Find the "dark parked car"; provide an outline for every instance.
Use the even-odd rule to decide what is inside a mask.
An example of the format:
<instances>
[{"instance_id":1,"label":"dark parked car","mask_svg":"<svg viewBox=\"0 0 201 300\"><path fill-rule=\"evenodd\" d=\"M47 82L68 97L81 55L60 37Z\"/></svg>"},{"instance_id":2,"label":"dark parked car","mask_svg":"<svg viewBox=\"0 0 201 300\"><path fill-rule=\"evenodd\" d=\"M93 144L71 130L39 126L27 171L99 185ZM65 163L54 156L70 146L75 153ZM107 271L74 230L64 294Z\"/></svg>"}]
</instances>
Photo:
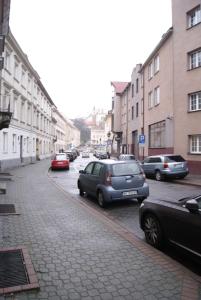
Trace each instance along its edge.
<instances>
[{"instance_id":1,"label":"dark parked car","mask_svg":"<svg viewBox=\"0 0 201 300\"><path fill-rule=\"evenodd\" d=\"M146 200L141 204L140 211L140 225L145 234L146 240L148 243L157 248L161 248L166 240L199 257L201 263L201 241L200 237L201 231L201 195L192 197L187 197L174 202L163 200Z\"/></svg>"},{"instance_id":2,"label":"dark parked car","mask_svg":"<svg viewBox=\"0 0 201 300\"><path fill-rule=\"evenodd\" d=\"M73 152L69 150L64 152L66 153L66 154L69 158L71 163L72 162L73 162L75 158L75 156Z\"/></svg>"},{"instance_id":3,"label":"dark parked car","mask_svg":"<svg viewBox=\"0 0 201 300\"><path fill-rule=\"evenodd\" d=\"M184 158L180 155L168 154L164 154L166 155L147 156L141 164L142 167L146 175L147 176L151 176L155 177L155 179L159 181L164 179L167 178L184 178L189 172L187 165L187 163Z\"/></svg>"},{"instance_id":4,"label":"dark parked car","mask_svg":"<svg viewBox=\"0 0 201 300\"><path fill-rule=\"evenodd\" d=\"M108 158L108 154L105 152L99 152L98 158L101 159L107 159Z\"/></svg>"},{"instance_id":5,"label":"dark parked car","mask_svg":"<svg viewBox=\"0 0 201 300\"><path fill-rule=\"evenodd\" d=\"M149 188L146 182L144 173L139 164L134 161L130 162L122 161L111 160L107 159L102 161L94 161L89 163L84 170L79 171L80 175L78 179L78 187L80 195L83 196L85 192L93 196L97 197L99 205L103 208L107 203L119 200L136 198L140 203L149 196Z\"/></svg>"}]
</instances>

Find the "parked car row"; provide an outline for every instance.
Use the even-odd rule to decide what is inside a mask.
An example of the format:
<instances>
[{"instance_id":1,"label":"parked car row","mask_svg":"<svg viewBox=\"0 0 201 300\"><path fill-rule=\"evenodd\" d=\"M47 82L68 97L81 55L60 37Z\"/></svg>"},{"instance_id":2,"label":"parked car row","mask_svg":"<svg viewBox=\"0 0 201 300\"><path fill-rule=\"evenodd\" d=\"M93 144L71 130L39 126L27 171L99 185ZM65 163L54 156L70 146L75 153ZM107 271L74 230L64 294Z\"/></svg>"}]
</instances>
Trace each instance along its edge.
<instances>
[{"instance_id":1,"label":"parked car row","mask_svg":"<svg viewBox=\"0 0 201 300\"><path fill-rule=\"evenodd\" d=\"M179 155L160 155L147 157L143 162L139 163L133 155L122 155L116 160L91 161L84 170L80 170L77 184L80 196L89 195L96 197L100 207L105 207L108 203L120 200L136 198L141 204L139 212L139 220L141 229L144 231L146 240L150 245L160 249L167 242L172 243L190 253L201 263L201 244L200 240L201 224L201 195L184 198L174 202L165 200L156 200L146 199L149 195L149 187L146 181L145 174L148 176L154 176L156 180L161 180L167 178L183 178L189 173L186 161Z\"/></svg>"},{"instance_id":2,"label":"parked car row","mask_svg":"<svg viewBox=\"0 0 201 300\"><path fill-rule=\"evenodd\" d=\"M51 161L51 169L54 170L64 169L69 170L70 166L70 162L74 161L74 160L79 154L78 150L76 149L65 151L62 149L57 153L55 154Z\"/></svg>"}]
</instances>

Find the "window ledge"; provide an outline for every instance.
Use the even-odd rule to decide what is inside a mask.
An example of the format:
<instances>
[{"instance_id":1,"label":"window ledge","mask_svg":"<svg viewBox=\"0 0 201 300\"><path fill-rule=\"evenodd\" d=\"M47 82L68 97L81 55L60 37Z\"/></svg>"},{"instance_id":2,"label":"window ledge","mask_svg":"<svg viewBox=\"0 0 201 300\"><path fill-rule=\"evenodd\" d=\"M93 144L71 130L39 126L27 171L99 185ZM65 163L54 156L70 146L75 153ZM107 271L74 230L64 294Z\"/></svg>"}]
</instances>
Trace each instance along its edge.
<instances>
[{"instance_id":1,"label":"window ledge","mask_svg":"<svg viewBox=\"0 0 201 300\"><path fill-rule=\"evenodd\" d=\"M201 66L199 66L194 68L188 69L186 70L189 71L190 71L201 68Z\"/></svg>"},{"instance_id":2,"label":"window ledge","mask_svg":"<svg viewBox=\"0 0 201 300\"><path fill-rule=\"evenodd\" d=\"M201 24L201 21L197 23L196 24L186 28L186 30L189 30L196 27L197 26Z\"/></svg>"},{"instance_id":3,"label":"window ledge","mask_svg":"<svg viewBox=\"0 0 201 300\"><path fill-rule=\"evenodd\" d=\"M199 155L200 157L201 153L201 152L199 153L197 153L187 152L187 155L196 155L194 156Z\"/></svg>"},{"instance_id":4,"label":"window ledge","mask_svg":"<svg viewBox=\"0 0 201 300\"><path fill-rule=\"evenodd\" d=\"M188 109L188 113L190 113L201 112L201 109L196 109L198 110L191 110L193 111L189 110Z\"/></svg>"}]
</instances>

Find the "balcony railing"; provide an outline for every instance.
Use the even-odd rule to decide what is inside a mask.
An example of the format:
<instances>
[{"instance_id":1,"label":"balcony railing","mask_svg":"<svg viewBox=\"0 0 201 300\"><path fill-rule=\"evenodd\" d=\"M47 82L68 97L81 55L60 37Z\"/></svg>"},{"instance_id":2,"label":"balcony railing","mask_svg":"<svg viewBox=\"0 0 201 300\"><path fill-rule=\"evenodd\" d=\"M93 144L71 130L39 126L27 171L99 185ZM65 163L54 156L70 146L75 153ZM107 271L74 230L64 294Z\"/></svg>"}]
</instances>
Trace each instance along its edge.
<instances>
[{"instance_id":1,"label":"balcony railing","mask_svg":"<svg viewBox=\"0 0 201 300\"><path fill-rule=\"evenodd\" d=\"M8 109L4 109L0 107L0 130L4 129L2 128L7 128L9 127L12 116L12 112L10 112L10 106L9 104Z\"/></svg>"}]
</instances>

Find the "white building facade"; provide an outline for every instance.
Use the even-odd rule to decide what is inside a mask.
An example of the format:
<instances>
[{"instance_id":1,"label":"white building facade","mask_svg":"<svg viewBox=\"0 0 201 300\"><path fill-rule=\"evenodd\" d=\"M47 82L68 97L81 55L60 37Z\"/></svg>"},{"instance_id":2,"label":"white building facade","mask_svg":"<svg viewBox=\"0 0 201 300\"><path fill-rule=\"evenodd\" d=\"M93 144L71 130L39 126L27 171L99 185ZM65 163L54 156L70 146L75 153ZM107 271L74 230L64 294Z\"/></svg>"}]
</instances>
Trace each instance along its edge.
<instances>
[{"instance_id":1,"label":"white building facade","mask_svg":"<svg viewBox=\"0 0 201 300\"><path fill-rule=\"evenodd\" d=\"M6 169L30 163L50 156L53 149L53 137L51 128L52 118L52 108L54 104L41 82L39 76L30 63L27 56L24 53L15 39L11 32L10 32L5 42L4 57L4 68L1 72L0 83L1 93L0 104L0 110L6 110L9 106L12 113L12 119L8 129L6 128L0 131L0 169L1 171Z\"/></svg>"}]
</instances>

